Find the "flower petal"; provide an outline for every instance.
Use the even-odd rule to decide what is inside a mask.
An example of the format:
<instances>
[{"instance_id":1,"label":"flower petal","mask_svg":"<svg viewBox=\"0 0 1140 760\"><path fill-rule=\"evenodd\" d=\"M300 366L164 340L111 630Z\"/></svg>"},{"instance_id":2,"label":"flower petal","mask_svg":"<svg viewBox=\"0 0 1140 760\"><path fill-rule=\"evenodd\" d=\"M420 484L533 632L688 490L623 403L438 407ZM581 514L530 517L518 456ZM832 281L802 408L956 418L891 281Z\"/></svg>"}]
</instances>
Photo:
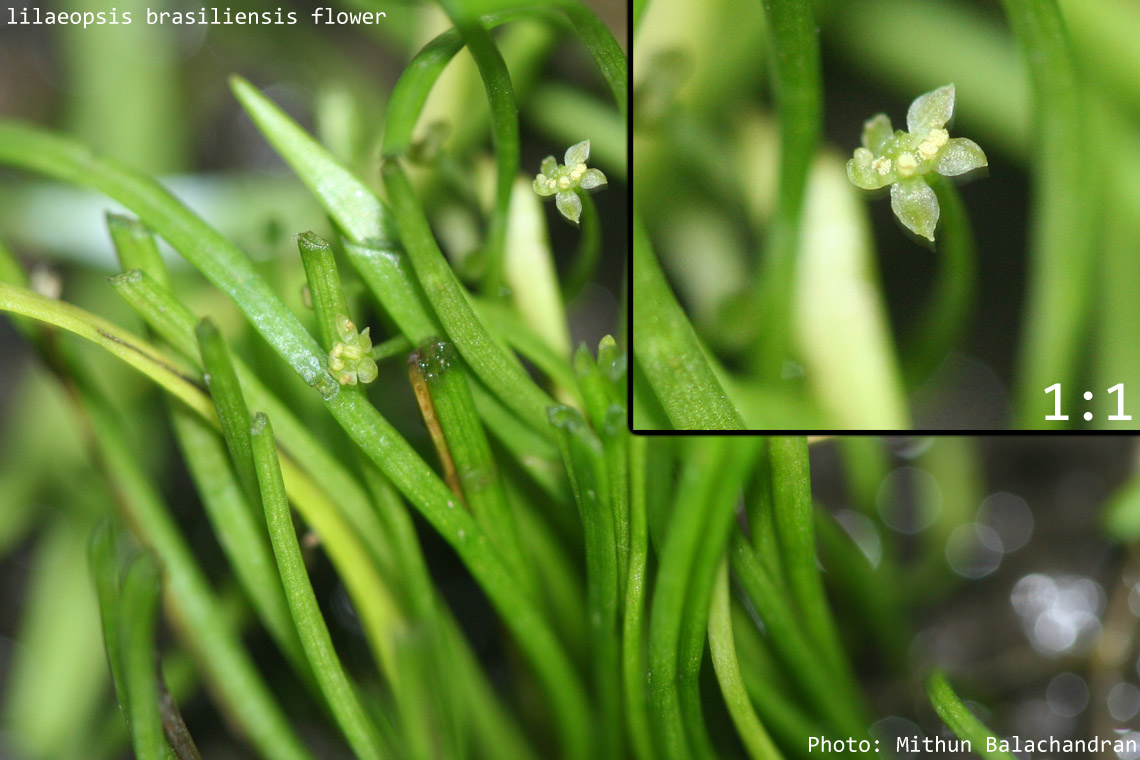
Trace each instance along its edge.
<instances>
[{"instance_id":1,"label":"flower petal","mask_svg":"<svg viewBox=\"0 0 1140 760\"><path fill-rule=\"evenodd\" d=\"M890 119L886 114L880 113L865 122L863 127L862 138L862 145L877 155L881 155L883 146L893 137L893 129Z\"/></svg>"},{"instance_id":2,"label":"flower petal","mask_svg":"<svg viewBox=\"0 0 1140 760\"><path fill-rule=\"evenodd\" d=\"M936 171L945 176L956 176L988 165L987 158L981 148L974 142L966 138L953 138L940 150L937 161Z\"/></svg>"},{"instance_id":3,"label":"flower petal","mask_svg":"<svg viewBox=\"0 0 1140 760\"><path fill-rule=\"evenodd\" d=\"M873 156L870 151L865 148L857 148L853 158L847 162L847 173L850 181L858 187L868 190L876 190L898 180L894 170L885 175L880 174L873 166Z\"/></svg>"},{"instance_id":4,"label":"flower petal","mask_svg":"<svg viewBox=\"0 0 1140 760\"><path fill-rule=\"evenodd\" d=\"M944 127L951 117L953 113L955 99L955 89L952 83L921 95L912 102L907 114L908 132L916 134Z\"/></svg>"},{"instance_id":5,"label":"flower petal","mask_svg":"<svg viewBox=\"0 0 1140 760\"><path fill-rule=\"evenodd\" d=\"M355 337L356 331L354 323L345 315L337 314L334 320L339 336L342 342L348 342Z\"/></svg>"},{"instance_id":6,"label":"flower petal","mask_svg":"<svg viewBox=\"0 0 1140 760\"><path fill-rule=\"evenodd\" d=\"M568 148L565 154L565 159L564 164L571 168L575 167L577 164L586 162L589 156L590 150L590 140L585 140Z\"/></svg>"},{"instance_id":7,"label":"flower petal","mask_svg":"<svg viewBox=\"0 0 1140 760\"><path fill-rule=\"evenodd\" d=\"M567 219L576 225L579 223L580 216L582 209L582 204L581 200L573 190L567 190L556 193L556 206L560 213Z\"/></svg>"},{"instance_id":8,"label":"flower petal","mask_svg":"<svg viewBox=\"0 0 1140 760\"><path fill-rule=\"evenodd\" d=\"M939 217L940 210L936 195L921 176L916 176L901 181L891 186L891 207L897 218L909 229L916 234L933 242L934 233Z\"/></svg>"},{"instance_id":9,"label":"flower petal","mask_svg":"<svg viewBox=\"0 0 1140 760\"><path fill-rule=\"evenodd\" d=\"M544 197L552 195L557 192L557 188L550 188L547 183L549 178L544 174L539 174L532 183L532 187L537 194Z\"/></svg>"},{"instance_id":10,"label":"flower petal","mask_svg":"<svg viewBox=\"0 0 1140 760\"><path fill-rule=\"evenodd\" d=\"M558 164L555 157L552 155L543 159L539 169L541 173L549 177L556 169Z\"/></svg>"},{"instance_id":11,"label":"flower petal","mask_svg":"<svg viewBox=\"0 0 1140 760\"><path fill-rule=\"evenodd\" d=\"M356 375L360 383L365 384L373 382L376 378L378 374L378 368L374 360L368 357L361 359L356 371Z\"/></svg>"},{"instance_id":12,"label":"flower petal","mask_svg":"<svg viewBox=\"0 0 1140 760\"><path fill-rule=\"evenodd\" d=\"M581 180L579 186L583 189L592 189L606 185L607 181L603 173L599 169L591 168L586 171Z\"/></svg>"}]
</instances>

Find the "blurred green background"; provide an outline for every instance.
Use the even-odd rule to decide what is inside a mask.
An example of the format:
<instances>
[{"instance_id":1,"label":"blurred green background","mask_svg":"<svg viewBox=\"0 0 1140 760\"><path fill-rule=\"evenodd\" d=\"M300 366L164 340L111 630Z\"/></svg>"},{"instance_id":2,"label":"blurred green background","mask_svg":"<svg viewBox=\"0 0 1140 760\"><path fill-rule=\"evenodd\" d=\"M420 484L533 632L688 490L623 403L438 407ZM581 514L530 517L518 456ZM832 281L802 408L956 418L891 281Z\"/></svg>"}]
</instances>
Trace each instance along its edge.
<instances>
[{"instance_id":1,"label":"blurred green background","mask_svg":"<svg viewBox=\"0 0 1140 760\"><path fill-rule=\"evenodd\" d=\"M1124 527L1139 512L1136 438L1109 436L934 436L881 439L866 437L837 439L812 445L813 492L819 513L820 558L839 614L846 644L862 652L859 669L878 720L871 731L892 749L895 737L949 737L914 684L891 673L919 673L933 665L945 668L974 713L1002 737L1074 739L1140 737L1140 685L1137 640L1140 618L1135 525ZM830 517L862 548L878 581L862 595L848 567L840 563ZM897 758L974 757L978 753L899 752ZM902 610L902 617L883 619L882 609ZM863 649L878 640L877 656ZM1056 757L1086 757L1082 754L1041 754ZM1095 757L1127 758L1110 751Z\"/></svg>"}]
</instances>

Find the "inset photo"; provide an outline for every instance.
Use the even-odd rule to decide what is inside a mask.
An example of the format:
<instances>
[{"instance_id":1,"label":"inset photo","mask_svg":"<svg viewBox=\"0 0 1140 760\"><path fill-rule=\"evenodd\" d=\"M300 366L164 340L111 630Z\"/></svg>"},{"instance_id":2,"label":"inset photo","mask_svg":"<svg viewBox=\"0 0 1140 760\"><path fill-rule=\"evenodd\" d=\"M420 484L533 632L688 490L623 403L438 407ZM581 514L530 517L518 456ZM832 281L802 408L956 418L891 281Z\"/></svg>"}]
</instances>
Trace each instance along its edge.
<instances>
[{"instance_id":1,"label":"inset photo","mask_svg":"<svg viewBox=\"0 0 1140 760\"><path fill-rule=\"evenodd\" d=\"M1117 0L1007 0L989 5L957 0L773 1L769 2L652 0L635 5L633 76L634 211L632 325L632 424L635 431L676 430L890 431L1140 429L1140 112L1140 7Z\"/></svg>"}]
</instances>

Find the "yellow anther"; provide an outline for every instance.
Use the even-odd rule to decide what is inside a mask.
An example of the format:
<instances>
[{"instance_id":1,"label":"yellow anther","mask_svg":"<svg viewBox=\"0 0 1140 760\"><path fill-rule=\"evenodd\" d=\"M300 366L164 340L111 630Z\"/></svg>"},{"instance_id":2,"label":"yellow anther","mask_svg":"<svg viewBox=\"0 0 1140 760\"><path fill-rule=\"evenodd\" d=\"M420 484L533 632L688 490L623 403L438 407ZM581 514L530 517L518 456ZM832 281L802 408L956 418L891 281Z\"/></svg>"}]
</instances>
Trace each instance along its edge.
<instances>
[{"instance_id":1,"label":"yellow anther","mask_svg":"<svg viewBox=\"0 0 1140 760\"><path fill-rule=\"evenodd\" d=\"M881 175L885 176L889 174L892 168L892 163L890 159L886 157L880 157L872 162L872 168Z\"/></svg>"},{"instance_id":2,"label":"yellow anther","mask_svg":"<svg viewBox=\"0 0 1140 760\"><path fill-rule=\"evenodd\" d=\"M929 140L927 140L919 144L918 151L923 158L928 160L934 157L938 153L939 147Z\"/></svg>"},{"instance_id":3,"label":"yellow anther","mask_svg":"<svg viewBox=\"0 0 1140 760\"><path fill-rule=\"evenodd\" d=\"M914 156L908 152L903 152L897 160L899 174L905 177L911 175L917 167L917 162Z\"/></svg>"},{"instance_id":4,"label":"yellow anther","mask_svg":"<svg viewBox=\"0 0 1140 760\"><path fill-rule=\"evenodd\" d=\"M932 144L937 148L944 146L949 141L949 134L947 130L939 128L931 130L927 136L926 141Z\"/></svg>"},{"instance_id":5,"label":"yellow anther","mask_svg":"<svg viewBox=\"0 0 1140 760\"><path fill-rule=\"evenodd\" d=\"M565 177L560 178L558 182L558 186L562 189L567 189L571 186L571 181L569 177Z\"/></svg>"}]
</instances>

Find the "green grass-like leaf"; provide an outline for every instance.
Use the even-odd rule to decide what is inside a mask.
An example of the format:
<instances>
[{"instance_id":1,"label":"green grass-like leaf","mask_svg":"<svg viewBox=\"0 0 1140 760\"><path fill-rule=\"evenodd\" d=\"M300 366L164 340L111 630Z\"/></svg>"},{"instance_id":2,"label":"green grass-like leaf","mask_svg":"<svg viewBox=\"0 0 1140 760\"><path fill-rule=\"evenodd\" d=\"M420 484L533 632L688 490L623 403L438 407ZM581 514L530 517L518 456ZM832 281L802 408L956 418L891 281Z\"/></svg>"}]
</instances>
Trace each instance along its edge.
<instances>
[{"instance_id":1,"label":"green grass-like leaf","mask_svg":"<svg viewBox=\"0 0 1140 760\"><path fill-rule=\"evenodd\" d=\"M646 650L644 642L645 604L647 586L648 536L647 514L648 440L644 437L631 437L629 451L630 513L630 546L622 621L622 679L628 728L632 753L640 760L649 760L653 755L646 680L643 676L646 670Z\"/></svg>"},{"instance_id":2,"label":"green grass-like leaf","mask_svg":"<svg viewBox=\"0 0 1140 760\"><path fill-rule=\"evenodd\" d=\"M438 338L444 334L443 328L432 312L416 280L406 254L391 247L373 247L344 240L344 250L350 263L399 329L411 344L418 345L434 337Z\"/></svg>"},{"instance_id":3,"label":"green grass-like leaf","mask_svg":"<svg viewBox=\"0 0 1140 760\"><path fill-rule=\"evenodd\" d=\"M448 335L475 374L509 407L538 430L544 429L547 408L554 404L553 400L530 381L520 363L503 349L476 317L454 273L448 265L431 232L426 218L398 161L388 161L381 171L398 218L401 237L422 288Z\"/></svg>"},{"instance_id":4,"label":"green grass-like leaf","mask_svg":"<svg viewBox=\"0 0 1140 760\"><path fill-rule=\"evenodd\" d=\"M496 297L503 282L503 262L512 190L519 170L520 146L518 108L510 75L501 54L489 33L479 21L465 22L455 8L463 3L445 0L442 4L451 14L462 37L479 70L490 106L492 131L497 171L495 189L495 201L485 242L482 249L481 278L484 292Z\"/></svg>"},{"instance_id":5,"label":"green grass-like leaf","mask_svg":"<svg viewBox=\"0 0 1140 760\"><path fill-rule=\"evenodd\" d=\"M715 376L693 329L672 292L653 251L646 231L635 219L633 247L633 351L637 362L675 430L700 430L745 429L744 421Z\"/></svg>"},{"instance_id":6,"label":"green grass-like leaf","mask_svg":"<svg viewBox=\"0 0 1140 760\"><path fill-rule=\"evenodd\" d=\"M704 649L707 639L707 624L717 571L721 558L726 555L727 545L743 486L750 476L763 442L758 439L750 439L746 445L738 445L721 470L723 482L718 484L706 508L710 510L694 554L685 609L685 619L680 642L678 676L683 718L687 736L699 755L716 758L720 753L705 722L700 680Z\"/></svg>"},{"instance_id":7,"label":"green grass-like leaf","mask_svg":"<svg viewBox=\"0 0 1140 760\"><path fill-rule=\"evenodd\" d=\"M584 530L587 568L587 610L590 630L596 700L600 707L602 723L598 729L598 748L607 755L621 756L623 739L617 719L620 714L620 647L617 628L619 587L616 540L602 444L578 411L567 407L552 407L549 412L550 423L555 429Z\"/></svg>"},{"instance_id":8,"label":"green grass-like leaf","mask_svg":"<svg viewBox=\"0 0 1140 760\"><path fill-rule=\"evenodd\" d=\"M928 676L926 683L926 689L929 700L941 719L959 738L970 742L971 747L974 752L987 760L1013 760L1013 756L1010 752L986 750L987 741L997 739L982 722L977 719L961 701L941 671L935 671Z\"/></svg>"},{"instance_id":9,"label":"green grass-like leaf","mask_svg":"<svg viewBox=\"0 0 1140 760\"><path fill-rule=\"evenodd\" d=\"M358 394L343 394L330 400L329 409L349 434L454 546L510 625L542 677L555 705L573 754L583 752L587 742L585 697L576 675L559 644L532 603L516 595L510 575L491 550L481 529L465 514L454 508L454 501L444 485L382 417ZM304 516L325 539L333 554L374 644L383 642L390 597L370 563L362 558L356 537L340 521L335 509L304 475L295 468L285 482L297 505L312 507ZM28 302L32 304L19 313L72 326L81 334L92 331L83 317L65 318L81 311L0 283L0 307L14 310ZM162 381L175 387L175 393L190 400L202 416L209 418L214 412L202 393L183 381L181 386L169 372L157 373ZM130 364L138 363L137 352L115 352L113 340L110 349ZM143 363L146 369L154 373L153 362ZM347 552L341 562L334 556L340 551ZM12 307L5 297L13 293Z\"/></svg>"},{"instance_id":10,"label":"green grass-like leaf","mask_svg":"<svg viewBox=\"0 0 1140 760\"><path fill-rule=\"evenodd\" d=\"M119 641L120 596L120 568L116 534L110 519L105 519L93 530L89 543L89 561L98 599L105 648L113 683L123 717L129 722L129 694L125 686L121 656L122 650Z\"/></svg>"},{"instance_id":11,"label":"green grass-like leaf","mask_svg":"<svg viewBox=\"0 0 1140 760\"><path fill-rule=\"evenodd\" d=\"M567 364L565 358L558 355L532 328L522 321L514 311L504 304L493 300L473 298L470 303L476 314L484 324L554 383L559 391L578 401L579 393L572 370Z\"/></svg>"},{"instance_id":12,"label":"green grass-like leaf","mask_svg":"<svg viewBox=\"0 0 1140 760\"><path fill-rule=\"evenodd\" d=\"M321 444L305 424L274 394L248 365L237 357L232 357L234 369L238 376L242 391L252 405L274 415L279 436L290 457L283 465L287 472L298 466L328 494L337 494L337 504L382 568L390 566L389 549L384 539L385 533L378 521L363 487L344 465ZM166 289L157 284L147 272L132 271L112 278L111 283L118 294L141 316L156 333L191 361L200 361L195 335L197 318Z\"/></svg>"},{"instance_id":13,"label":"green grass-like leaf","mask_svg":"<svg viewBox=\"0 0 1140 760\"><path fill-rule=\"evenodd\" d=\"M346 586L358 606L358 610L375 649L379 653L387 636L384 632L394 617L394 603L371 562L367 560L359 540L324 494L297 467L290 467L287 471L290 494L294 494L298 507L304 509L306 517L326 540L333 558L345 575ZM120 358L149 376L207 420L216 420L214 407L199 389L152 357L157 353L142 342L107 324L105 328L95 327L103 322L65 303L50 300L0 282L0 309L10 309L73 331L102 345Z\"/></svg>"},{"instance_id":14,"label":"green grass-like leaf","mask_svg":"<svg viewBox=\"0 0 1140 760\"><path fill-rule=\"evenodd\" d=\"M538 592L529 573L514 516L508 504L502 480L472 397L465 367L450 344L438 342L421 347L410 360L416 363L430 394L430 399L455 465L462 498L503 558L517 576L524 592L537 599Z\"/></svg>"},{"instance_id":15,"label":"green grass-like leaf","mask_svg":"<svg viewBox=\"0 0 1140 760\"><path fill-rule=\"evenodd\" d=\"M554 402L530 382L520 364L494 341L474 315L459 282L442 256L410 187L396 161L386 162L384 176L395 212L400 217L399 237L415 270L416 277L443 328L474 371L489 388L537 430L545 429L545 408ZM397 239L391 216L368 188L354 179L274 105L242 79L234 78L232 88L263 132L318 197L352 242L395 253L393 242ZM405 282L397 278L386 280L388 287L376 288L377 295L393 295L400 302L393 306L382 300L389 312L410 314L419 328L426 326L415 303L419 298L410 287L398 287ZM429 336L408 334L409 339L419 343Z\"/></svg>"},{"instance_id":16,"label":"green grass-like leaf","mask_svg":"<svg viewBox=\"0 0 1140 760\"><path fill-rule=\"evenodd\" d=\"M286 496L271 425L264 414L258 413L253 420L250 432L257 476L274 553L297 631L316 678L338 723L357 755L364 760L374 760L387 755L382 751L379 732L366 715L333 647L326 623L316 600L300 550ZM390 674L394 663L389 662Z\"/></svg>"},{"instance_id":17,"label":"green grass-like leaf","mask_svg":"<svg viewBox=\"0 0 1140 760\"><path fill-rule=\"evenodd\" d=\"M126 703L130 718L129 723L135 755L140 760L165 760L172 751L165 739L159 705L159 690L157 678L157 647L155 638L159 593L159 568L150 554L143 553L138 555L128 567L123 584L120 602L119 635L122 683L127 693Z\"/></svg>"},{"instance_id":18,"label":"green grass-like leaf","mask_svg":"<svg viewBox=\"0 0 1140 760\"><path fill-rule=\"evenodd\" d=\"M198 324L196 331L205 379L218 415L224 440L240 484L246 497L247 508L252 509L258 502L257 474L254 467L249 430L250 415L226 343L212 322L207 317Z\"/></svg>"},{"instance_id":19,"label":"green grass-like leaf","mask_svg":"<svg viewBox=\"0 0 1140 760\"><path fill-rule=\"evenodd\" d=\"M807 701L831 726L830 735L862 736L867 731L859 704L850 702L834 688L834 680L829 667L805 634L783 590L775 584L748 543L740 535L733 539L730 556L732 567L743 588L756 607L763 610L763 621L774 651L793 668L798 680L797 687Z\"/></svg>"},{"instance_id":20,"label":"green grass-like leaf","mask_svg":"<svg viewBox=\"0 0 1140 760\"><path fill-rule=\"evenodd\" d=\"M805 627L822 656L832 670L835 681L833 688L843 693L851 705L859 704L856 682L843 649L824 591L822 579L816 567L816 545L813 522L813 508L809 472L808 447L805 437L777 437L768 439L768 448L775 529L783 562L783 574Z\"/></svg>"},{"instance_id":21,"label":"green grass-like leaf","mask_svg":"<svg viewBox=\"0 0 1140 760\"><path fill-rule=\"evenodd\" d=\"M737 446L735 438L708 439L707 445L693 446L683 468L667 533L660 548L660 565L653 591L649 632L649 669L652 675L648 690L657 752L664 757L704 756L710 749L707 738L687 735L696 724L684 714L679 678L691 679L692 674L683 658L692 656L687 645L687 630L693 625L704 631L705 619L691 620L689 601L702 599L707 614L709 588L697 588L694 579L702 575L698 562L702 538L707 532L718 534L715 524L723 525L733 513L739 490L755 451L755 445Z\"/></svg>"},{"instance_id":22,"label":"green grass-like leaf","mask_svg":"<svg viewBox=\"0 0 1140 760\"><path fill-rule=\"evenodd\" d=\"M99 317L68 303L48 298L23 288L0 282L0 310L20 315L52 325L91 341L145 375L181 401L205 417L215 417L212 404L199 387L193 373L182 362L161 352L140 338L129 333Z\"/></svg>"},{"instance_id":23,"label":"green grass-like leaf","mask_svg":"<svg viewBox=\"0 0 1140 760\"><path fill-rule=\"evenodd\" d=\"M136 458L123 441L114 413L92 393L82 390L83 408L90 417L107 474L120 495L120 506L127 522L133 526L144 545L152 551L163 567L165 591L175 615L174 622L195 654L199 666L227 711L261 753L269 757L297 760L310 760L311 756L294 734L287 720L251 661L231 623L210 588L205 575L155 490L139 469Z\"/></svg>"},{"instance_id":24,"label":"green grass-like leaf","mask_svg":"<svg viewBox=\"0 0 1140 760\"><path fill-rule=\"evenodd\" d=\"M202 572L117 426L111 406L92 390L103 378L56 360L54 340L37 345L65 383L75 381L108 476L131 531L163 566L170 624L193 650L220 712L264 757L308 757L240 647L233 619L249 619L246 601L294 666L302 686L322 686L357 756L374 757L387 749L412 756L535 756L528 739L505 709L430 576L408 508L417 509L454 549L507 628L529 670L525 674L550 700L535 712L544 748L554 727L566 756L581 759L621 741L618 536L614 520L624 513L626 431L617 429L624 390L624 360L609 343L604 363L588 374L607 406L595 405L606 448L593 448L590 512L597 517L594 545L608 548L613 571L606 573L607 676L615 686L588 700L582 673L588 651L582 570L572 559L579 533L567 479L545 412L555 403L507 346L538 362L563 400L580 403L577 379L554 330L565 332L566 314L560 302L546 314L503 307L493 327L482 324L431 235L426 213L395 161L385 179L400 221L370 191L248 85L235 81L234 90L334 218L354 264L380 273L364 277L403 334L376 348L390 357L429 338L454 341L463 359L428 380L462 473L461 492L476 514L467 513L404 436L377 411L361 388L342 389L326 370L333 314L349 314L330 248L305 236L299 241L317 317L312 336L268 283L285 270L251 259L152 180L66 140L19 125L0 121L0 162L99 190L138 215L107 220L127 273L112 279L113 287L156 333L144 341L82 312L12 287L0 293L2 308L82 334L150 377L166 391L177 441L230 568L217 569L224 593L214 600ZM517 96L509 79L519 64L519 95L525 98L556 38L550 26L520 25L500 54L482 9L458 0L452 6L458 30L483 70L491 98L499 194L486 249L502 248L518 166ZM386 684L367 706L338 662L307 578L290 517L290 502L326 552L353 605ZM220 335L172 294L205 295L165 269L152 229L237 304L253 329L236 335L233 355ZM569 19L599 61L624 115L625 59L610 33L582 3L564 0L555 4L501 10L501 18ZM251 501L263 495L285 589L265 561L267 536L248 520ZM262 338L318 395L269 377L276 358L264 353ZM315 433L338 432L311 419L322 403L348 435L327 446ZM281 433L281 452L264 416L250 437L248 408L267 409ZM354 123L336 143L350 160L359 161L366 148L346 132L360 127ZM153 617L142 616L152 639L132 639L133 655L154 657ZM161 688L148 684L146 704L175 716ZM263 467L250 478L251 448ZM341 458L359 456L355 475ZM545 290L559 291L552 267ZM530 218L545 230L542 214Z\"/></svg>"},{"instance_id":25,"label":"green grass-like leaf","mask_svg":"<svg viewBox=\"0 0 1140 760\"><path fill-rule=\"evenodd\" d=\"M61 180L84 184L105 193L134 211L147 226L163 237L217 286L231 297L249 320L300 376L324 396L336 395L340 387L327 371L318 345L237 247L180 203L158 183L111 161L98 158L89 150L72 141L50 135L37 129L3 121L0 125L0 162L43 173Z\"/></svg>"},{"instance_id":26,"label":"green grass-like leaf","mask_svg":"<svg viewBox=\"0 0 1140 760\"><path fill-rule=\"evenodd\" d=\"M782 760L783 756L773 742L757 715L747 693L741 673L732 627L729 585L728 563L726 558L721 560L716 575L708 618L708 639L712 661L726 705L739 734L752 760Z\"/></svg>"},{"instance_id":27,"label":"green grass-like leaf","mask_svg":"<svg viewBox=\"0 0 1140 760\"><path fill-rule=\"evenodd\" d=\"M172 426L182 454L216 536L241 585L266 628L300 676L309 676L302 649L291 620L284 591L273 563L272 552L262 518L255 521L251 507L260 503L260 492L254 492L258 500L251 505L237 481L223 441L209 424L185 408L173 405L170 410Z\"/></svg>"},{"instance_id":28,"label":"green grass-like leaf","mask_svg":"<svg viewBox=\"0 0 1140 760\"><path fill-rule=\"evenodd\" d=\"M321 344L326 349L331 349L340 339L336 323L338 315L351 316L331 246L313 232L305 232L298 236L297 241L305 271Z\"/></svg>"}]
</instances>

